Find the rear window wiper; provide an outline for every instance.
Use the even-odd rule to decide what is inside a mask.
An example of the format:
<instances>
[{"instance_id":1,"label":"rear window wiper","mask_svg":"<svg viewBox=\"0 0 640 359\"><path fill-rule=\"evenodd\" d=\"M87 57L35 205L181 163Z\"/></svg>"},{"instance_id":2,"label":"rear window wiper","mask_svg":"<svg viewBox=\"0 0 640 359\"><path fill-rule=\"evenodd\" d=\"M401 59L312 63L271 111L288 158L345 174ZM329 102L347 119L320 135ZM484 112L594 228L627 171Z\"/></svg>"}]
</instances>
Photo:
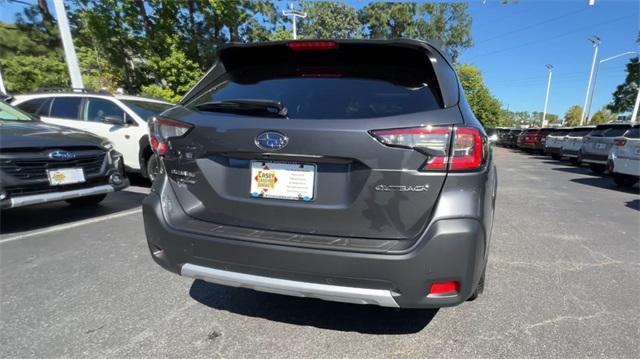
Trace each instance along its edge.
<instances>
[{"instance_id":1,"label":"rear window wiper","mask_svg":"<svg viewBox=\"0 0 640 359\"><path fill-rule=\"evenodd\" d=\"M195 105L196 108L201 111L223 112L242 113L249 113L259 115L267 115L283 117L287 117L288 110L282 103L278 101L259 99L230 99L218 101L206 102Z\"/></svg>"}]
</instances>

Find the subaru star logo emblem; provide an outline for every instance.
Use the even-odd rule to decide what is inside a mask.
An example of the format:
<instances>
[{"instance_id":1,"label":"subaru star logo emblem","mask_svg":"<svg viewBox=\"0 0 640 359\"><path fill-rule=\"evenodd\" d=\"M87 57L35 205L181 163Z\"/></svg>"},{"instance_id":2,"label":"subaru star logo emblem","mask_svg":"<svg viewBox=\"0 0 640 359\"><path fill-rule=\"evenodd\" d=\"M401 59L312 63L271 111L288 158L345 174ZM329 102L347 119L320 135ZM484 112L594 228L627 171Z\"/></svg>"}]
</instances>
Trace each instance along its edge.
<instances>
[{"instance_id":1,"label":"subaru star logo emblem","mask_svg":"<svg viewBox=\"0 0 640 359\"><path fill-rule=\"evenodd\" d=\"M287 146L289 141L288 137L280 133L272 131L264 132L257 136L255 143L258 147L264 150L280 150Z\"/></svg>"},{"instance_id":2,"label":"subaru star logo emblem","mask_svg":"<svg viewBox=\"0 0 640 359\"><path fill-rule=\"evenodd\" d=\"M74 154L70 152L62 150L56 150L49 153L48 156L51 159L59 161L65 161L70 160L75 158Z\"/></svg>"}]
</instances>

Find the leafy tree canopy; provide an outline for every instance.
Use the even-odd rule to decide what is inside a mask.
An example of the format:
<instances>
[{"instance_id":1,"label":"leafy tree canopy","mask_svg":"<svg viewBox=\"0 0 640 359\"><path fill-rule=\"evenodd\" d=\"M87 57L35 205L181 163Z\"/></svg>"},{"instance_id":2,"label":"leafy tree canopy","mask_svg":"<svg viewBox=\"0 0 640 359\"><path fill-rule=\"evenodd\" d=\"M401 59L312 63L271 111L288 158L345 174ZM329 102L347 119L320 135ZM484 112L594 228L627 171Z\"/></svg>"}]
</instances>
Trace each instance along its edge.
<instances>
[{"instance_id":1,"label":"leafy tree canopy","mask_svg":"<svg viewBox=\"0 0 640 359\"><path fill-rule=\"evenodd\" d=\"M580 125L580 122L582 114L582 107L578 105L575 105L570 107L567 111L564 116L564 122L563 122L565 126L576 126Z\"/></svg>"}]
</instances>

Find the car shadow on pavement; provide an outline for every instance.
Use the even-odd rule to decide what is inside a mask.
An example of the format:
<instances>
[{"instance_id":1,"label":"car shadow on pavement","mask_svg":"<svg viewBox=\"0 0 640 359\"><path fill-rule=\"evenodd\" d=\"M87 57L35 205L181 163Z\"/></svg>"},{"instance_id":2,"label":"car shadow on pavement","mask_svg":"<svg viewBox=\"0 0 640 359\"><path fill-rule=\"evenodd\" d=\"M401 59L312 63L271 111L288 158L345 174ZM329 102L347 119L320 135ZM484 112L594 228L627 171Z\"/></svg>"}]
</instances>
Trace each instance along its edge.
<instances>
[{"instance_id":1,"label":"car shadow on pavement","mask_svg":"<svg viewBox=\"0 0 640 359\"><path fill-rule=\"evenodd\" d=\"M209 307L251 317L256 317L279 322L339 331L352 332L358 332L364 334L375 334L396 335L417 333L424 329L436 315L438 309L404 309L332 302L317 299L303 298L260 292L247 289L228 287L210 283L200 280L194 280L190 290L190 296L195 300Z\"/></svg>"},{"instance_id":2,"label":"car shadow on pavement","mask_svg":"<svg viewBox=\"0 0 640 359\"><path fill-rule=\"evenodd\" d=\"M0 214L0 234L7 234L31 231L107 215L132 209L140 206L147 194L125 190L120 192L110 193L104 201L97 205L93 206L72 206L63 201L5 210Z\"/></svg>"},{"instance_id":3,"label":"car shadow on pavement","mask_svg":"<svg viewBox=\"0 0 640 359\"><path fill-rule=\"evenodd\" d=\"M603 174L597 174L591 171L588 167L584 167L570 166L569 165L565 167L560 167L552 168L553 170L566 172L575 174L579 174L597 177L602 177L605 175Z\"/></svg>"},{"instance_id":4,"label":"car shadow on pavement","mask_svg":"<svg viewBox=\"0 0 640 359\"><path fill-rule=\"evenodd\" d=\"M611 178L602 176L604 177L580 178L575 178L570 180L573 182L591 186L618 191L621 192L640 195L640 190L637 185L629 188L624 188L616 185Z\"/></svg>"},{"instance_id":5,"label":"car shadow on pavement","mask_svg":"<svg viewBox=\"0 0 640 359\"><path fill-rule=\"evenodd\" d=\"M637 200L633 200L626 202L625 201L625 206L629 208L634 209L638 211L640 211L640 200L636 199Z\"/></svg>"}]
</instances>

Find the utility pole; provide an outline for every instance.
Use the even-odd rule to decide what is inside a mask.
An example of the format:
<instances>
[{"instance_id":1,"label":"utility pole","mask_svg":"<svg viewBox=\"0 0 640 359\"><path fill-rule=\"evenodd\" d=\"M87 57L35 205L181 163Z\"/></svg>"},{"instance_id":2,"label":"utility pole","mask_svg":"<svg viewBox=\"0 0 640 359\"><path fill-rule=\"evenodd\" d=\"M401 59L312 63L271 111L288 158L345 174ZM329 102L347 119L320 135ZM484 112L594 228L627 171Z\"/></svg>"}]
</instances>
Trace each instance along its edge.
<instances>
[{"instance_id":1,"label":"utility pole","mask_svg":"<svg viewBox=\"0 0 640 359\"><path fill-rule=\"evenodd\" d=\"M589 98L590 90L594 71L598 52L599 46L601 41L597 34L588 39L593 43L594 51L591 68L588 81L587 86L585 97L585 102L581 114L580 125L583 125L585 121L585 112Z\"/></svg>"},{"instance_id":2,"label":"utility pole","mask_svg":"<svg viewBox=\"0 0 640 359\"><path fill-rule=\"evenodd\" d=\"M551 83L553 66L551 64L547 64L546 67L548 70L548 80L545 99L543 114L542 120L541 127L545 127L547 124L546 118L548 102L550 90L550 87Z\"/></svg>"},{"instance_id":3,"label":"utility pole","mask_svg":"<svg viewBox=\"0 0 640 359\"><path fill-rule=\"evenodd\" d=\"M631 118L631 121L636 121L639 119L637 118L640 105L640 86L636 86L636 87L638 91L635 102L634 107Z\"/></svg>"},{"instance_id":4,"label":"utility pole","mask_svg":"<svg viewBox=\"0 0 640 359\"><path fill-rule=\"evenodd\" d=\"M302 18L306 18L307 14L308 13L298 10L293 9L293 4L290 4L289 9L286 9L282 12L284 16L290 16L292 17L292 21L293 39L296 40L297 38L297 25L296 20L298 17Z\"/></svg>"},{"instance_id":5,"label":"utility pole","mask_svg":"<svg viewBox=\"0 0 640 359\"><path fill-rule=\"evenodd\" d=\"M600 65L603 63L620 57L632 54L637 54L637 52L633 51L629 51L620 54L603 59L598 62L594 73L593 80L593 86L591 90L590 97L587 108L586 117L587 118L589 118L590 113L594 94L597 83L597 78L599 70Z\"/></svg>"},{"instance_id":6,"label":"utility pole","mask_svg":"<svg viewBox=\"0 0 640 359\"><path fill-rule=\"evenodd\" d=\"M63 0L53 0L53 1L57 16L57 20L60 33L64 50L66 62L71 80L72 88L77 89L83 89L84 87L81 75L77 57L73 43L65 7L64 8Z\"/></svg>"},{"instance_id":7,"label":"utility pole","mask_svg":"<svg viewBox=\"0 0 640 359\"><path fill-rule=\"evenodd\" d=\"M6 89L4 84L4 80L2 72L2 70L0 67L0 94L7 94Z\"/></svg>"}]
</instances>

